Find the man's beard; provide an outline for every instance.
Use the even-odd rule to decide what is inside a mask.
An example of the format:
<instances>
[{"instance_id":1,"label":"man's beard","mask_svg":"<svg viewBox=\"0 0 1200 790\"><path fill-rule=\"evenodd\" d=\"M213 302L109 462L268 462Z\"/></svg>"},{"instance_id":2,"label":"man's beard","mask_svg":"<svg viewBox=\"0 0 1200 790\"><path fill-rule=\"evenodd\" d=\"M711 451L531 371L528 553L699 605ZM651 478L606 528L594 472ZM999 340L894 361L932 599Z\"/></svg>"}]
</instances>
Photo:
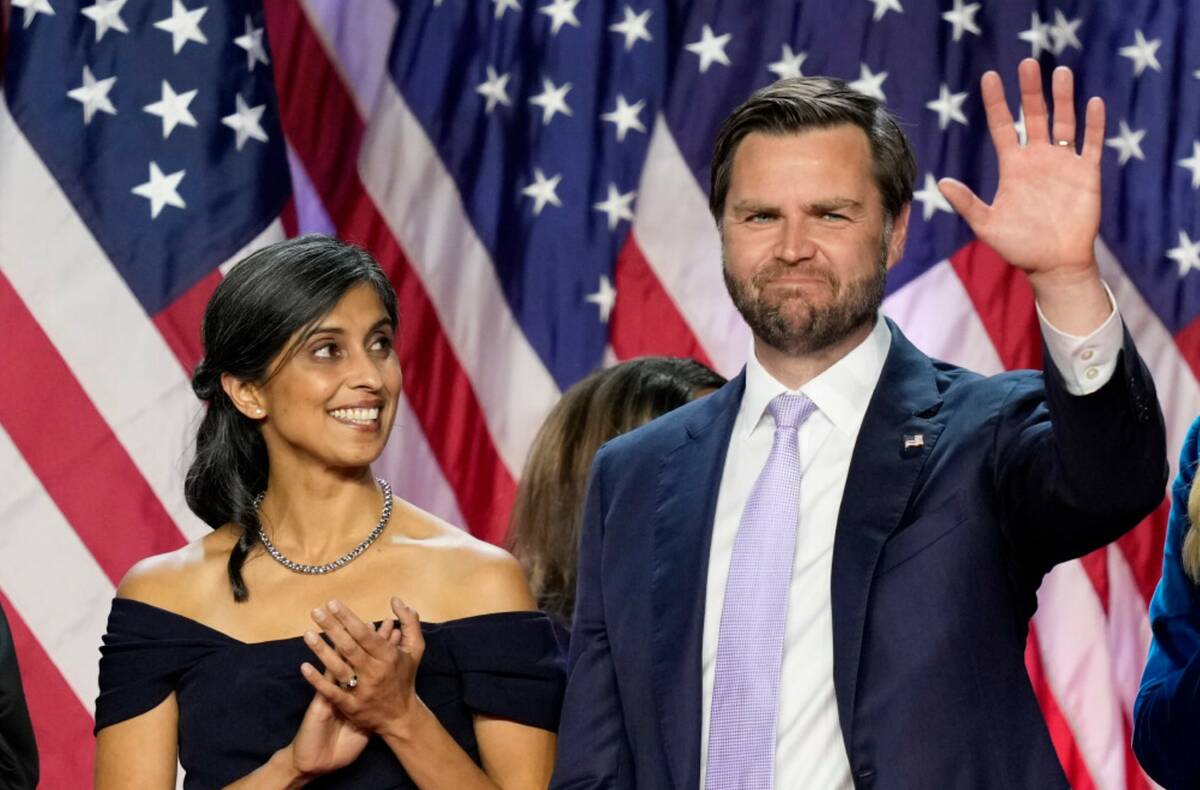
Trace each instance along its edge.
<instances>
[{"instance_id":1,"label":"man's beard","mask_svg":"<svg viewBox=\"0 0 1200 790\"><path fill-rule=\"evenodd\" d=\"M891 223L887 223L882 236L879 266L863 277L844 283L830 270L809 265L778 264L755 274L750 285L731 276L727 263L723 262L723 277L733 302L757 338L781 352L796 356L820 352L844 340L865 325L874 321L884 297ZM824 279L831 291L831 298L824 304L814 305L800 288L798 293L785 292L777 302L769 302L762 297L766 287L773 279L784 274L796 274Z\"/></svg>"}]
</instances>

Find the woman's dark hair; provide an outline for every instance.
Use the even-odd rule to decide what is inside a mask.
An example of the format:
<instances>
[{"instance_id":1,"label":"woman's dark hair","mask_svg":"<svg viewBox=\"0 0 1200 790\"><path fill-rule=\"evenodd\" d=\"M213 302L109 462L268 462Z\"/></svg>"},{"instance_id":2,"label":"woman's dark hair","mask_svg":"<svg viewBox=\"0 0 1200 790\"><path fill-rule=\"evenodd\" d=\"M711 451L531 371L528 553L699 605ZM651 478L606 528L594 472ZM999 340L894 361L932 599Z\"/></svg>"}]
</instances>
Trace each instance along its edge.
<instances>
[{"instance_id":1,"label":"woman's dark hair","mask_svg":"<svg viewBox=\"0 0 1200 790\"><path fill-rule=\"evenodd\" d=\"M220 283L206 306L201 332L204 356L192 375L192 391L208 405L196 436L196 453L185 479L185 496L190 509L214 529L231 522L242 530L228 560L228 576L235 601L242 602L249 596L241 573L245 560L258 541L259 522L253 499L266 488L269 466L267 451L258 423L239 412L221 386L223 373L242 381L264 383L287 361L282 357L272 370L272 362L298 345L288 346L292 338L313 328L351 287L364 282L374 289L394 325L397 319L396 298L390 283L376 261L365 250L325 235L311 234L276 243L256 251L238 263Z\"/></svg>"},{"instance_id":2,"label":"woman's dark hair","mask_svg":"<svg viewBox=\"0 0 1200 790\"><path fill-rule=\"evenodd\" d=\"M586 485L593 457L602 444L688 402L703 391L721 387L727 380L697 361L684 358L646 357L627 361L589 375L567 390L552 410L536 436L527 459L510 520L507 545L525 567L540 608L570 626L575 600L577 555Z\"/></svg>"}]
</instances>

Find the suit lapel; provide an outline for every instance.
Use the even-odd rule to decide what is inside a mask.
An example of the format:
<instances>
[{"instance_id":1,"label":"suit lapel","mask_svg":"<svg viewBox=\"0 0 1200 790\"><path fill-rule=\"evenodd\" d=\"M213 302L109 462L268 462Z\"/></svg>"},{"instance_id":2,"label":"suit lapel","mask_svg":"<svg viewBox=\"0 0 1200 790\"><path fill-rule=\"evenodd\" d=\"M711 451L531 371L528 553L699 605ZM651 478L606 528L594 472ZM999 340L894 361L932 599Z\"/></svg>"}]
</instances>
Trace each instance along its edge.
<instances>
[{"instance_id":1,"label":"suit lapel","mask_svg":"<svg viewBox=\"0 0 1200 790\"><path fill-rule=\"evenodd\" d=\"M866 615L872 581L880 552L905 512L913 486L944 426L933 419L941 403L931 360L914 347L891 321L887 322L894 338L859 432L852 457L837 525L832 562L831 599L834 652L834 683L842 731L848 753L852 752L855 703Z\"/></svg>"},{"instance_id":2,"label":"suit lapel","mask_svg":"<svg viewBox=\"0 0 1200 790\"><path fill-rule=\"evenodd\" d=\"M731 432L744 391L745 371L723 388L692 407L684 425L686 433L682 443L664 457L658 476L655 500L652 595L653 663L657 710L670 772L675 788L698 787L702 703L701 658L707 572L715 507Z\"/></svg>"}]
</instances>

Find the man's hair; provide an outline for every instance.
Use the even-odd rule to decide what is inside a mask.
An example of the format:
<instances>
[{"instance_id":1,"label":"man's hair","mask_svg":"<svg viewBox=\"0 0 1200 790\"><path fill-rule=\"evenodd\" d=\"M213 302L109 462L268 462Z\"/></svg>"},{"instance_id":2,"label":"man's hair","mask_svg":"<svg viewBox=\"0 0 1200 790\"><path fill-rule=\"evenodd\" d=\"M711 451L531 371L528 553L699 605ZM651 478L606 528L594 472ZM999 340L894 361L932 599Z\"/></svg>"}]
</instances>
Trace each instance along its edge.
<instances>
[{"instance_id":1,"label":"man's hair","mask_svg":"<svg viewBox=\"0 0 1200 790\"><path fill-rule=\"evenodd\" d=\"M910 145L895 119L879 101L851 88L840 80L822 77L799 77L780 80L755 92L723 121L717 136L710 168L710 211L720 226L731 177L734 157L742 139L755 132L779 136L848 124L856 126L866 134L870 145L873 175L881 195L886 218L894 218L905 204L912 200L916 168L915 158Z\"/></svg>"}]
</instances>

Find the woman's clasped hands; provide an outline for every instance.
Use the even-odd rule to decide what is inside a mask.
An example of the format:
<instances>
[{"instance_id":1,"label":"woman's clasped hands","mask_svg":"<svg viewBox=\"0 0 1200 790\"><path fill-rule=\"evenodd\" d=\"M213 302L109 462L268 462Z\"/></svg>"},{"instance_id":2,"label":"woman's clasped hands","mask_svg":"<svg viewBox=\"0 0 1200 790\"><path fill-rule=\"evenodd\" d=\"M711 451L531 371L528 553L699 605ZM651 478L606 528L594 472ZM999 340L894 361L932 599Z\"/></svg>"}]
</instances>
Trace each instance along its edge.
<instances>
[{"instance_id":1,"label":"woman's clasped hands","mask_svg":"<svg viewBox=\"0 0 1200 790\"><path fill-rule=\"evenodd\" d=\"M371 734L403 739L409 717L421 704L415 690L415 678L425 647L417 613L395 597L390 603L397 620L387 620L377 627L363 621L350 609L336 600L313 610L312 619L323 630L325 639L314 630L304 633L305 642L326 670L322 674L312 663L301 663L300 672L316 691L289 749L291 761L297 771L312 776L332 771L352 763L364 749Z\"/></svg>"}]
</instances>

